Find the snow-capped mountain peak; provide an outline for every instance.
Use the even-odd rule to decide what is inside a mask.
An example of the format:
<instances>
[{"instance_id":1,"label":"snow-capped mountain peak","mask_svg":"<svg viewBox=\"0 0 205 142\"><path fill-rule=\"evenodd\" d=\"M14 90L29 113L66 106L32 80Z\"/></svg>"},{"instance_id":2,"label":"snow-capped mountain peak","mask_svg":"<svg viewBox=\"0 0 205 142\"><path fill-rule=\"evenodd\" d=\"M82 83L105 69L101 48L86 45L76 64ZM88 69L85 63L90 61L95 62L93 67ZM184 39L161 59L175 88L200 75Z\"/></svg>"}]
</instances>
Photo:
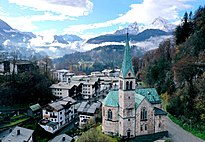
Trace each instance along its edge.
<instances>
[{"instance_id":1,"label":"snow-capped mountain peak","mask_svg":"<svg viewBox=\"0 0 205 142\"><path fill-rule=\"evenodd\" d=\"M162 30L166 32L170 32L173 31L176 26L170 23L169 22L169 21L161 17L157 17L159 18L155 18L153 22L149 25L147 25L146 29L158 29Z\"/></svg>"},{"instance_id":2,"label":"snow-capped mountain peak","mask_svg":"<svg viewBox=\"0 0 205 142\"><path fill-rule=\"evenodd\" d=\"M139 33L139 28L137 22L133 22L135 23L131 23L130 26L129 24L127 28L124 28L120 30L118 30L114 33L117 35L119 35L126 34L128 32L130 34L131 34L135 35Z\"/></svg>"},{"instance_id":3,"label":"snow-capped mountain peak","mask_svg":"<svg viewBox=\"0 0 205 142\"><path fill-rule=\"evenodd\" d=\"M140 27L137 23L137 22L132 23L126 28L121 29L116 31L114 34L119 35L126 34L128 31L130 35L131 34L136 35L148 29L157 29L167 32L172 32L175 28L176 26L170 23L169 21L162 17L157 17L159 18L155 18L154 21L147 25L140 25Z\"/></svg>"}]
</instances>

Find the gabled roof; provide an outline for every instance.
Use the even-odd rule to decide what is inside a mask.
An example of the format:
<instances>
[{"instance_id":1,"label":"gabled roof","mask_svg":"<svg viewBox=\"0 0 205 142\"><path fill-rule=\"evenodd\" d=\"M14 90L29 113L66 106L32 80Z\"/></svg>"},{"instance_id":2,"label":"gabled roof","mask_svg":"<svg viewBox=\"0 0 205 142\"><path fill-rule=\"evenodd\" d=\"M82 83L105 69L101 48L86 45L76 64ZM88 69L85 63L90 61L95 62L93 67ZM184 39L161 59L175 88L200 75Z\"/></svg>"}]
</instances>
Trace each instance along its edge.
<instances>
[{"instance_id":1,"label":"gabled roof","mask_svg":"<svg viewBox=\"0 0 205 142\"><path fill-rule=\"evenodd\" d=\"M55 102L48 104L48 105L57 111L62 110L64 107L59 103L61 102Z\"/></svg>"},{"instance_id":2,"label":"gabled roof","mask_svg":"<svg viewBox=\"0 0 205 142\"><path fill-rule=\"evenodd\" d=\"M19 142L28 141L29 139L32 135L34 131L34 130L29 129L17 126L16 126L10 134L5 138L4 139L3 141L6 142ZM21 133L17 134L17 132L18 131Z\"/></svg>"},{"instance_id":3,"label":"gabled roof","mask_svg":"<svg viewBox=\"0 0 205 142\"><path fill-rule=\"evenodd\" d=\"M139 94L135 93L135 105L137 109L138 107L145 98L145 97Z\"/></svg>"},{"instance_id":4,"label":"gabled roof","mask_svg":"<svg viewBox=\"0 0 205 142\"><path fill-rule=\"evenodd\" d=\"M97 102L90 105L88 102L82 102L79 108L78 108L77 112L84 113L94 114L96 111L96 110L100 108L101 104L100 102Z\"/></svg>"},{"instance_id":5,"label":"gabled roof","mask_svg":"<svg viewBox=\"0 0 205 142\"><path fill-rule=\"evenodd\" d=\"M116 91L110 91L107 95L105 99L104 99L102 103L106 106L117 107L118 107L118 101L119 103L118 97L118 93L120 92Z\"/></svg>"},{"instance_id":6,"label":"gabled roof","mask_svg":"<svg viewBox=\"0 0 205 142\"><path fill-rule=\"evenodd\" d=\"M144 88L142 89L136 89L136 93L140 94L147 98L150 103L153 104L157 104L161 103L161 100L155 88Z\"/></svg>"},{"instance_id":7,"label":"gabled roof","mask_svg":"<svg viewBox=\"0 0 205 142\"><path fill-rule=\"evenodd\" d=\"M124 54L123 61L121 70L122 72L122 76L124 79L130 70L131 70L132 73L135 77L135 75L132 63L132 59L129 43L128 39L128 35L127 33L126 47L125 45Z\"/></svg>"},{"instance_id":8,"label":"gabled roof","mask_svg":"<svg viewBox=\"0 0 205 142\"><path fill-rule=\"evenodd\" d=\"M119 95L119 91L110 91L106 97L103 101L103 104L106 106L114 107L118 107L119 101L118 99ZM136 108L138 107L145 98L145 97L139 94L135 93L135 104Z\"/></svg>"},{"instance_id":9,"label":"gabled roof","mask_svg":"<svg viewBox=\"0 0 205 142\"><path fill-rule=\"evenodd\" d=\"M56 136L56 137L49 141L50 142L63 142L63 138L64 140L64 142L70 142L74 139L73 138L65 134L63 134Z\"/></svg>"},{"instance_id":10,"label":"gabled roof","mask_svg":"<svg viewBox=\"0 0 205 142\"><path fill-rule=\"evenodd\" d=\"M38 103L29 107L32 111L36 111L42 108L41 107Z\"/></svg>"},{"instance_id":11,"label":"gabled roof","mask_svg":"<svg viewBox=\"0 0 205 142\"><path fill-rule=\"evenodd\" d=\"M155 115L155 116L158 115L167 115L167 113L161 109L156 107L154 107Z\"/></svg>"}]
</instances>

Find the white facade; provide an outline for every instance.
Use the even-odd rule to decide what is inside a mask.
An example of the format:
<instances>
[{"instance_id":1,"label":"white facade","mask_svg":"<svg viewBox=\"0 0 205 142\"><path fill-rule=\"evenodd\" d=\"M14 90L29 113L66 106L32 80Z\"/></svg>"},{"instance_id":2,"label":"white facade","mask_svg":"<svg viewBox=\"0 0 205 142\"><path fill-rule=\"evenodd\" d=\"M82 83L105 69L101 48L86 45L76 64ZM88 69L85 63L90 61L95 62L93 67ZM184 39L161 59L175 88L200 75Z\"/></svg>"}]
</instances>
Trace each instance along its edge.
<instances>
[{"instance_id":1,"label":"white facade","mask_svg":"<svg viewBox=\"0 0 205 142\"><path fill-rule=\"evenodd\" d=\"M59 82L58 84L54 84L50 86L50 88L52 92L52 94L58 97L63 98L68 97L75 96L75 94L69 94L69 93L71 89L76 89L73 87L78 87L80 84L80 82L72 82L68 83L64 82Z\"/></svg>"},{"instance_id":2,"label":"white facade","mask_svg":"<svg viewBox=\"0 0 205 142\"><path fill-rule=\"evenodd\" d=\"M76 101L69 97L65 98L56 102L51 103L47 105L47 106L42 109L43 117L43 118L39 123L39 125L47 131L51 133L54 133L61 128L69 123L75 116L74 107L75 109L74 104ZM71 101L71 105L70 103Z\"/></svg>"},{"instance_id":3,"label":"white facade","mask_svg":"<svg viewBox=\"0 0 205 142\"><path fill-rule=\"evenodd\" d=\"M95 85L94 87L95 83L96 82L85 81L82 86L82 97L85 99L93 98L95 93Z\"/></svg>"}]
</instances>

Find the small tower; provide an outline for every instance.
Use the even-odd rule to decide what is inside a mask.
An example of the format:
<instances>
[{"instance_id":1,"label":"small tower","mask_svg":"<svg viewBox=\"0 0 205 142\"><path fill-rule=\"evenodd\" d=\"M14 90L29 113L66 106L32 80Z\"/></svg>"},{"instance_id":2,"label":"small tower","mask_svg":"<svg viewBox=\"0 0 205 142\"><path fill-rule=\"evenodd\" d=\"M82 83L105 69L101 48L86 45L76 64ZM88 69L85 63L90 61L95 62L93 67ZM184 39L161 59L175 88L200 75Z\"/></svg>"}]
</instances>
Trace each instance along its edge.
<instances>
[{"instance_id":1,"label":"small tower","mask_svg":"<svg viewBox=\"0 0 205 142\"><path fill-rule=\"evenodd\" d=\"M135 75L132 63L132 59L130 49L128 37L128 33L127 35L126 44L124 51L124 54L122 66L119 78L119 84L120 82L119 89L119 136L122 137L128 138L135 137L135 126L136 120L135 113L136 115L135 108Z\"/></svg>"}]
</instances>

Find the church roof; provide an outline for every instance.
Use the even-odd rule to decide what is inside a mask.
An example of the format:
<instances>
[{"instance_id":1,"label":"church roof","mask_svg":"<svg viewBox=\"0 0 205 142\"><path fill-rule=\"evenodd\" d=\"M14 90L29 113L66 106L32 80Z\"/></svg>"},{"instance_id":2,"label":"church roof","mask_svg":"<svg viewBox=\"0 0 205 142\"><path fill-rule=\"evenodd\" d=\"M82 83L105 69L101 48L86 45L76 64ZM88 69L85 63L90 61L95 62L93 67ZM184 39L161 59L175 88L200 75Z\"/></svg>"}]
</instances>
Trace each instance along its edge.
<instances>
[{"instance_id":1,"label":"church roof","mask_svg":"<svg viewBox=\"0 0 205 142\"><path fill-rule=\"evenodd\" d=\"M136 109L144 99L145 98L152 104L162 103L161 102L161 101L159 96L155 88L147 88L143 89L136 89L135 94L135 101ZM106 106L114 107L118 107L119 101L118 97L119 93L119 91L110 91L106 97L103 101L102 103Z\"/></svg>"},{"instance_id":2,"label":"church roof","mask_svg":"<svg viewBox=\"0 0 205 142\"><path fill-rule=\"evenodd\" d=\"M105 106L118 107L118 91L110 91L106 97L103 101L103 103Z\"/></svg>"},{"instance_id":3,"label":"church roof","mask_svg":"<svg viewBox=\"0 0 205 142\"><path fill-rule=\"evenodd\" d=\"M167 115L167 113L161 109L156 107L154 107L155 112L155 116L158 115Z\"/></svg>"},{"instance_id":4,"label":"church roof","mask_svg":"<svg viewBox=\"0 0 205 142\"><path fill-rule=\"evenodd\" d=\"M161 103L161 100L155 88L144 88L142 89L136 89L136 93L140 94L147 98L150 103L153 104L157 104Z\"/></svg>"},{"instance_id":5,"label":"church roof","mask_svg":"<svg viewBox=\"0 0 205 142\"><path fill-rule=\"evenodd\" d=\"M139 94L135 93L135 104L137 109L138 107L144 99L145 97Z\"/></svg>"},{"instance_id":6,"label":"church roof","mask_svg":"<svg viewBox=\"0 0 205 142\"><path fill-rule=\"evenodd\" d=\"M122 72L122 77L125 78L128 72L131 70L131 71L135 76L133 67L132 62L132 58L131 54L130 49L128 38L128 34L127 33L126 47L125 45L124 54L123 61L121 70Z\"/></svg>"}]
</instances>

